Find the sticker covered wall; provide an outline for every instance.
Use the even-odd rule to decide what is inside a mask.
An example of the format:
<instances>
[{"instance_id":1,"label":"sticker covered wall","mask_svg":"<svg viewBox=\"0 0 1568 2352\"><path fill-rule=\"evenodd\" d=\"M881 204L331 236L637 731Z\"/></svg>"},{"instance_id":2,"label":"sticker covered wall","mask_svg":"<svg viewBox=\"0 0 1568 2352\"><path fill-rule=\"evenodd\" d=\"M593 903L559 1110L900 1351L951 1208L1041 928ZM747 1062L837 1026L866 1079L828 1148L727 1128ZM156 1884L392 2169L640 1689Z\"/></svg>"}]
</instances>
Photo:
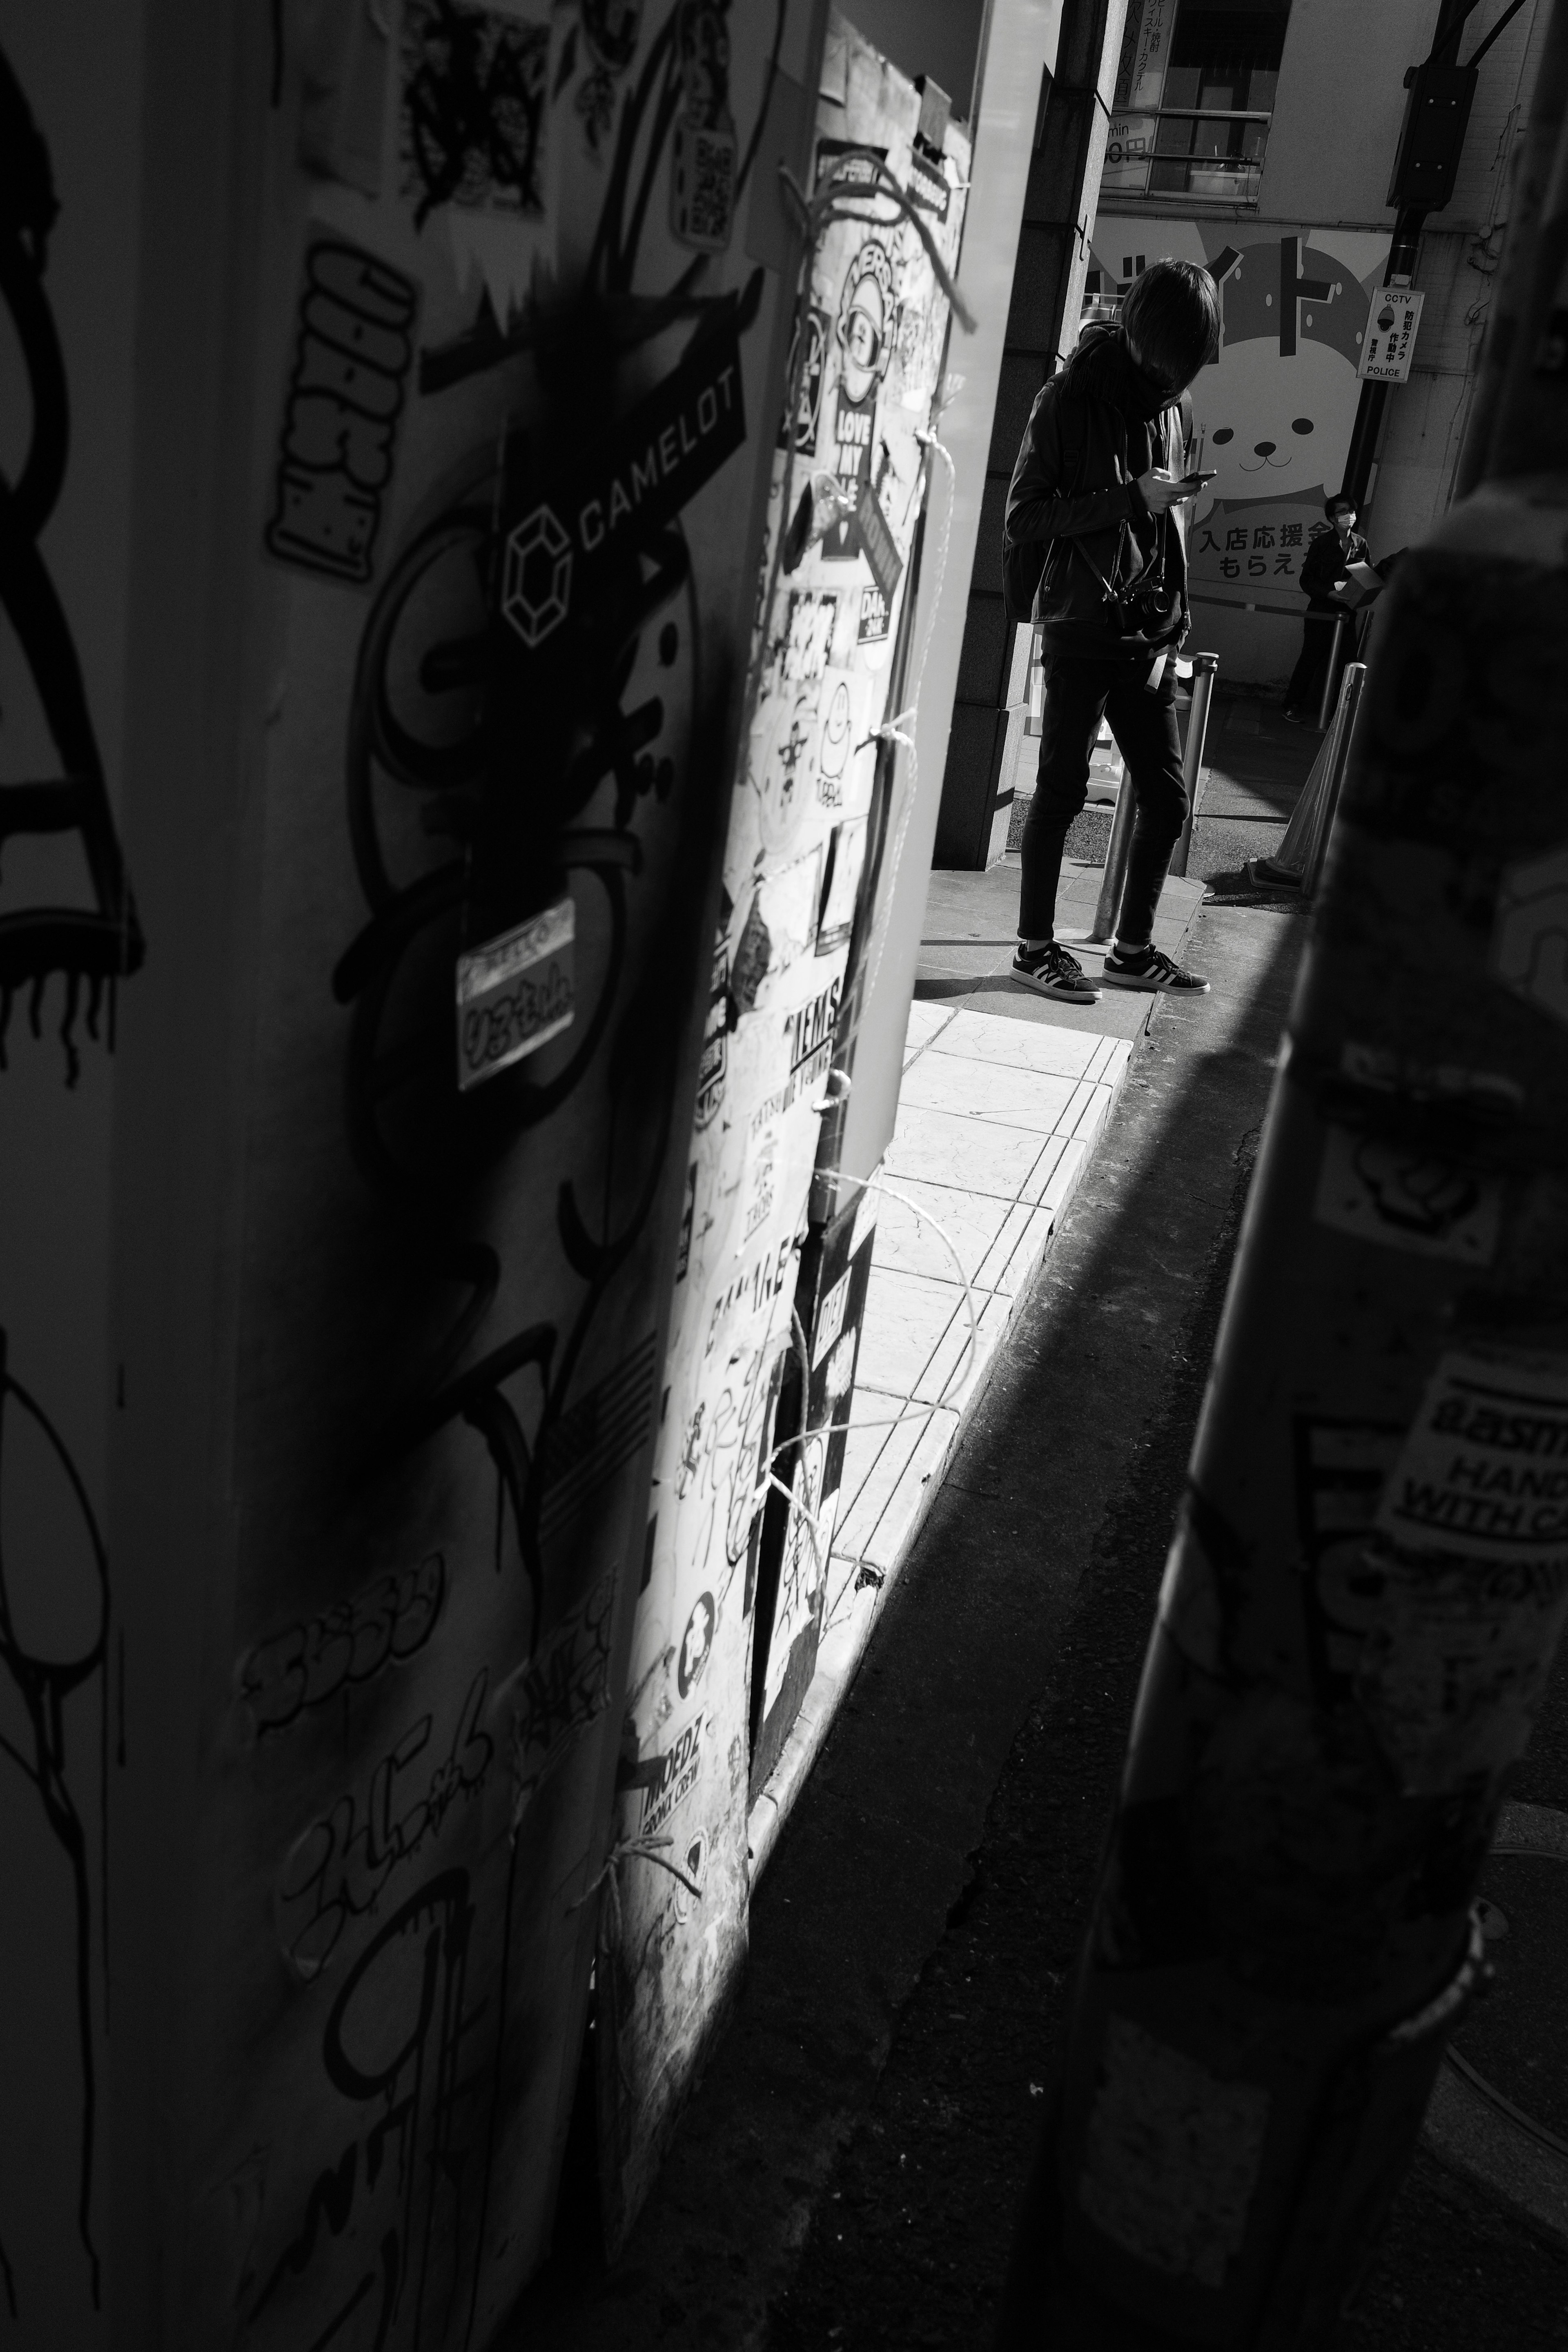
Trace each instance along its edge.
<instances>
[{"instance_id":1,"label":"sticker covered wall","mask_svg":"<svg viewBox=\"0 0 1568 2352\"><path fill-rule=\"evenodd\" d=\"M750 226L776 208L774 175L822 31L810 0L760 13L695 0L611 9L406 0L385 14L325 7L279 50L261 348L272 363L269 463L258 481L246 593L272 667L249 745L259 776L243 1069L243 1198L230 1448L236 1559L209 1643L223 1659L203 1709L184 2340L271 2352L310 2344L479 2351L543 2254L582 2042L698 1070L722 835L792 289Z\"/></svg>"},{"instance_id":2,"label":"sticker covered wall","mask_svg":"<svg viewBox=\"0 0 1568 2352\"><path fill-rule=\"evenodd\" d=\"M866 880L880 729L894 717L895 649L931 469L925 440L935 414L949 311L925 237L951 268L960 238L968 145L955 125L923 142L921 94L837 16L825 52L811 179L798 193L808 236L758 593L746 742L730 814L700 1099L688 1152L686 1221L662 1389L647 1567L637 1609L622 1739L615 1905L607 1906L599 1973L601 2147L611 2243L631 2225L703 2045L734 1985L746 1940L748 1796L759 1720L780 1698L765 1679L774 1612L787 1617L772 1654L782 1664L819 1613L830 1519L829 1439L778 1451L782 1408L797 1412L807 1340L797 1314L800 1255L823 1111L832 1094L851 938ZM767 1542L770 1496L785 1511L782 1547Z\"/></svg>"}]
</instances>

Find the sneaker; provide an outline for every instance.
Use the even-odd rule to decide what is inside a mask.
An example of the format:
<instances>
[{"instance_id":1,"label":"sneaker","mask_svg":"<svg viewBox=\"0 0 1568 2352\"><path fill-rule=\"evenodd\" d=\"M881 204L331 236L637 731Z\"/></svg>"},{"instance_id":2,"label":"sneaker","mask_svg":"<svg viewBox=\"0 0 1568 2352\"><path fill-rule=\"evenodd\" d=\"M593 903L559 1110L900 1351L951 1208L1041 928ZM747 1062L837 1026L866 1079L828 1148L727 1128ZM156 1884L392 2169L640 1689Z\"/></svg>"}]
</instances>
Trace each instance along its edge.
<instances>
[{"instance_id":1,"label":"sneaker","mask_svg":"<svg viewBox=\"0 0 1568 2352\"><path fill-rule=\"evenodd\" d=\"M1152 946L1138 956L1121 956L1113 950L1106 954L1102 975L1106 985L1152 992L1207 992L1211 985L1208 979L1178 966L1172 958Z\"/></svg>"},{"instance_id":2,"label":"sneaker","mask_svg":"<svg viewBox=\"0 0 1568 2352\"><path fill-rule=\"evenodd\" d=\"M1055 941L1029 950L1020 945L1012 962L1011 975L1016 982L1042 994L1070 1003L1090 1005L1098 1001L1099 990L1088 982L1081 967L1073 956Z\"/></svg>"}]
</instances>

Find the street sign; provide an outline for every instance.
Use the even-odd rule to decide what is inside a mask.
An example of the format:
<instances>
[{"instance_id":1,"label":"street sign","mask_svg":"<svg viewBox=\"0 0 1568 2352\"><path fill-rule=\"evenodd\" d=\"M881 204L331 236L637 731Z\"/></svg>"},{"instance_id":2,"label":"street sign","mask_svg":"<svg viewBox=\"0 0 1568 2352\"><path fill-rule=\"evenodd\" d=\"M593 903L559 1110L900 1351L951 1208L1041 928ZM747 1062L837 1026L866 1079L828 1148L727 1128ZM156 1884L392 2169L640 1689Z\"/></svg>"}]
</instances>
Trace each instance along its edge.
<instances>
[{"instance_id":1,"label":"street sign","mask_svg":"<svg viewBox=\"0 0 1568 2352\"><path fill-rule=\"evenodd\" d=\"M1384 287L1373 295L1363 342L1357 373L1360 380L1402 383L1407 382L1425 294L1412 289Z\"/></svg>"}]
</instances>

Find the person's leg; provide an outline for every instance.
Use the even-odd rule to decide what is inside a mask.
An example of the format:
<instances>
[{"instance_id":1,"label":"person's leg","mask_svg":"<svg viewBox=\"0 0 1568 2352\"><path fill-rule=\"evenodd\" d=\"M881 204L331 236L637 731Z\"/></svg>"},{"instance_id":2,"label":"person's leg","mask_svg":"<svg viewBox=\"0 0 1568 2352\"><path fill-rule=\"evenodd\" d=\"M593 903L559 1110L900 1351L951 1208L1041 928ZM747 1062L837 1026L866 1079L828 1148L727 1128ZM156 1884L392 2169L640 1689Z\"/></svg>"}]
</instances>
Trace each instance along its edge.
<instances>
[{"instance_id":1,"label":"person's leg","mask_svg":"<svg viewBox=\"0 0 1568 2352\"><path fill-rule=\"evenodd\" d=\"M1090 758L1109 682L1108 665L1047 656L1045 668L1042 727L1037 788L1021 839L1020 939L1027 944L1042 944L1054 937L1054 912L1067 831L1085 804Z\"/></svg>"},{"instance_id":2,"label":"person's leg","mask_svg":"<svg viewBox=\"0 0 1568 2352\"><path fill-rule=\"evenodd\" d=\"M1054 940L1054 914L1066 834L1085 803L1090 755L1106 693L1105 665L1047 657L1038 782L1022 837L1019 946L1011 968L1013 979L1035 992L1077 1003L1093 1003L1099 990L1086 979L1080 963Z\"/></svg>"},{"instance_id":3,"label":"person's leg","mask_svg":"<svg viewBox=\"0 0 1568 2352\"><path fill-rule=\"evenodd\" d=\"M1323 669L1328 655L1332 621L1309 614L1304 622L1302 649L1287 689L1285 707L1288 715L1315 719L1321 689Z\"/></svg>"},{"instance_id":4,"label":"person's leg","mask_svg":"<svg viewBox=\"0 0 1568 2352\"><path fill-rule=\"evenodd\" d=\"M1153 990L1206 991L1208 981L1180 967L1151 945L1152 924L1174 846L1186 817L1187 801L1174 700L1174 660L1167 656L1157 686L1150 687L1143 665L1131 665L1110 689L1106 710L1126 763L1125 788L1133 791L1135 814L1128 865L1113 943L1106 957L1103 977L1107 984Z\"/></svg>"}]
</instances>

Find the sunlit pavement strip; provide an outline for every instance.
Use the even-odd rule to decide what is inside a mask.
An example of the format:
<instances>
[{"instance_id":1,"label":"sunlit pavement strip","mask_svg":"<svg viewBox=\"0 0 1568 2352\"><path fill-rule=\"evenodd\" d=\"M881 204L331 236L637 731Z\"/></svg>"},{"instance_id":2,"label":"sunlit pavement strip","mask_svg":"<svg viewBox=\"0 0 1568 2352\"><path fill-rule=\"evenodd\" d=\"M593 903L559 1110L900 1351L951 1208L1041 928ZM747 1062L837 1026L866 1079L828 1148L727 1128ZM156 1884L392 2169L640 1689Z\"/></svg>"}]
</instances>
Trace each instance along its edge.
<instances>
[{"instance_id":1,"label":"sunlit pavement strip","mask_svg":"<svg viewBox=\"0 0 1568 2352\"><path fill-rule=\"evenodd\" d=\"M774 1773L749 1818L753 1879L760 1872L859 1664L874 1622L941 1483L942 1475L1107 1119L1131 1058L1129 1040L1043 1021L1010 1019L917 1001L910 1009L898 1123L882 1172L900 1195L869 1198L862 1213L878 1229L829 1570L825 1627L816 1675ZM953 1249L971 1286L975 1331L971 1349L971 1316Z\"/></svg>"}]
</instances>

